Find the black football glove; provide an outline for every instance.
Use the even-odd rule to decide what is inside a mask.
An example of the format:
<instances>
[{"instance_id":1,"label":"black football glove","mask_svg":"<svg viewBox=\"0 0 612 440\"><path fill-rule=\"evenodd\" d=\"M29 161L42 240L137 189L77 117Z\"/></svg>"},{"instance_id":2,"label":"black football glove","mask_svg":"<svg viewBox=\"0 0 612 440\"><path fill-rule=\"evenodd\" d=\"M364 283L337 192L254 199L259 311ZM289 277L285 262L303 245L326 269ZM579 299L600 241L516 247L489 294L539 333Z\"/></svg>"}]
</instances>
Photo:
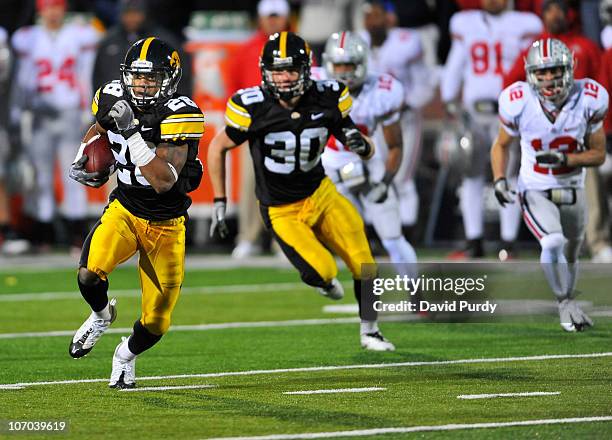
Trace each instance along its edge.
<instances>
[{"instance_id":1,"label":"black football glove","mask_svg":"<svg viewBox=\"0 0 612 440\"><path fill-rule=\"evenodd\" d=\"M544 168L553 169L559 168L567 166L567 156L565 153L554 150L550 150L546 151L541 151L536 153L536 161L538 165Z\"/></svg>"},{"instance_id":2,"label":"black football glove","mask_svg":"<svg viewBox=\"0 0 612 440\"><path fill-rule=\"evenodd\" d=\"M503 177L496 180L494 184L495 195L500 205L503 207L508 203L514 203L516 194L516 192L510 189L506 178Z\"/></svg>"},{"instance_id":3,"label":"black football glove","mask_svg":"<svg viewBox=\"0 0 612 440\"><path fill-rule=\"evenodd\" d=\"M371 148L357 128L345 128L343 130L345 137L345 145L353 152L359 155L359 156L366 157L370 154Z\"/></svg>"},{"instance_id":4,"label":"black football glove","mask_svg":"<svg viewBox=\"0 0 612 440\"><path fill-rule=\"evenodd\" d=\"M210 237L212 238L217 230L219 236L223 239L229 235L229 229L226 223L225 218L226 211L227 205L227 199L224 197L220 198L215 198L214 201L213 212L211 224L210 229Z\"/></svg>"},{"instance_id":5,"label":"black football glove","mask_svg":"<svg viewBox=\"0 0 612 440\"><path fill-rule=\"evenodd\" d=\"M99 172L89 173L85 171L84 166L88 159L88 155L83 155L80 159L71 165L69 172L69 177L74 180L80 183L94 188L98 188L103 185L108 181L110 173L106 172Z\"/></svg>"}]
</instances>

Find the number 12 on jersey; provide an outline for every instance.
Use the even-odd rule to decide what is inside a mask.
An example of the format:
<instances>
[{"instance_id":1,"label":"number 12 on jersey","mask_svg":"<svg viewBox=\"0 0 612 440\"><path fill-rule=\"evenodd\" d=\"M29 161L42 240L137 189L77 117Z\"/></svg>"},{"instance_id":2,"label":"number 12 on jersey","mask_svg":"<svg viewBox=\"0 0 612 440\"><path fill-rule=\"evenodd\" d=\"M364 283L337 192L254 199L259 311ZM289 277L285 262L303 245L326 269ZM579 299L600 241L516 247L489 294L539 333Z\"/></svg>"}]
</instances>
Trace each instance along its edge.
<instances>
[{"instance_id":1,"label":"number 12 on jersey","mask_svg":"<svg viewBox=\"0 0 612 440\"><path fill-rule=\"evenodd\" d=\"M298 169L303 172L307 172L314 168L318 163L322 152L328 137L328 130L324 127L306 128L298 135L290 131L273 132L266 135L264 139L264 143L269 149L269 155L266 155L264 162L265 167L271 172L279 174L289 174Z\"/></svg>"}]
</instances>

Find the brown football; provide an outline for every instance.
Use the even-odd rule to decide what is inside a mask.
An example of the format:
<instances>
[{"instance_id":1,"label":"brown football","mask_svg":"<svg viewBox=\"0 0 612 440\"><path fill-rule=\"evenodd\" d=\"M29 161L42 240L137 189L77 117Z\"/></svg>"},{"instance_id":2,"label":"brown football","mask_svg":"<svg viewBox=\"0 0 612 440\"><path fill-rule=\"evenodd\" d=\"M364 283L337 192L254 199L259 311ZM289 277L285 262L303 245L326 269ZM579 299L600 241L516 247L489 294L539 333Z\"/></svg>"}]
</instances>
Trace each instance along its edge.
<instances>
[{"instance_id":1,"label":"brown football","mask_svg":"<svg viewBox=\"0 0 612 440\"><path fill-rule=\"evenodd\" d=\"M107 136L98 134L89 140L84 150L84 154L88 156L88 160L85 164L85 170L88 172L99 172L108 171L115 162L116 161L111 149L109 140Z\"/></svg>"}]
</instances>

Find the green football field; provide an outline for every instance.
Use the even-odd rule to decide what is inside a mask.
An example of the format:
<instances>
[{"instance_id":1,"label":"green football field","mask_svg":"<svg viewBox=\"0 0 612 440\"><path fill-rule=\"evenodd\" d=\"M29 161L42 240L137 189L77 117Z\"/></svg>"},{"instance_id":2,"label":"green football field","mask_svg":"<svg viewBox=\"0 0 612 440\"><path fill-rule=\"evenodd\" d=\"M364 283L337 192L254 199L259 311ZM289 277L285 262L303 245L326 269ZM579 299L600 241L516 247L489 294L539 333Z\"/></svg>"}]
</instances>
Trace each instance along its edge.
<instances>
[{"instance_id":1,"label":"green football field","mask_svg":"<svg viewBox=\"0 0 612 440\"><path fill-rule=\"evenodd\" d=\"M201 439L225 437L282 439L373 436L377 438L612 438L612 315L603 298L611 285L587 274L579 287L599 294L584 294L595 310L596 327L579 334L562 333L555 313L543 313L530 320L498 323L432 323L423 319L383 322L380 327L398 349L392 353L371 353L360 349L357 320L353 312L329 314L323 308L331 303L300 282L295 271L284 268L248 268L221 270L187 270L183 293L173 316L173 328L160 343L137 359L137 387L134 392L108 389L113 349L139 316L140 300L136 270L127 266L112 274L110 294L118 297L118 319L87 357L76 361L67 354L70 337L90 312L76 289L75 270L0 271L0 438L85 438ZM67 421L68 432L52 434L8 432L9 421ZM512 273L518 292L529 298L532 291L546 289L537 273ZM349 275L341 273L348 295L341 303L354 303ZM532 395L485 396L528 392Z\"/></svg>"}]
</instances>

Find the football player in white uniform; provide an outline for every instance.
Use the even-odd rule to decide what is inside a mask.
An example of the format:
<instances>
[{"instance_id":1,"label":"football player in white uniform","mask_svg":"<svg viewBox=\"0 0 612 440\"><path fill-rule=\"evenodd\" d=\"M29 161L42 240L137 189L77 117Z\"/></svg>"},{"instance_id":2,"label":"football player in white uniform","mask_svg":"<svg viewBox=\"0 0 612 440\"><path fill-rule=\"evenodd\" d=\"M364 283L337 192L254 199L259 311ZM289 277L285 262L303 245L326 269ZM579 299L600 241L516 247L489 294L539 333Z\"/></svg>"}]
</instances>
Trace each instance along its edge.
<instances>
[{"instance_id":1,"label":"football player in white uniform","mask_svg":"<svg viewBox=\"0 0 612 440\"><path fill-rule=\"evenodd\" d=\"M402 234L396 186L392 182L402 162L402 132L400 122L400 111L403 105L404 95L402 85L389 74L368 73L368 47L361 37L355 33L346 31L332 34L327 41L323 55L324 68L311 68L313 78L318 79L332 78L346 83L354 100L350 116L364 135L371 136L379 125L382 130L387 149L376 148L374 156L365 162L334 137L330 137L322 159L325 170L342 194L351 200L368 221L372 223L391 259L402 275L415 275L414 265L417 259L415 251Z\"/></svg>"},{"instance_id":2,"label":"football player in white uniform","mask_svg":"<svg viewBox=\"0 0 612 440\"><path fill-rule=\"evenodd\" d=\"M489 148L498 128L497 115L497 99L502 89L504 71L512 67L516 58L542 30L541 20L533 14L506 10L507 0L482 0L483 10L469 10L456 13L451 19L450 25L452 44L443 72L441 83L441 97L451 118L458 116L459 111L455 101L462 93L462 106L468 117L468 128L474 140L473 157L463 179L460 191L460 204L465 234L468 244L466 249L450 255L455 258L478 257L483 255L482 240L484 227L483 206L484 177ZM500 209L501 238L507 245L516 239L520 222L520 213L515 204Z\"/></svg>"},{"instance_id":3,"label":"football player in white uniform","mask_svg":"<svg viewBox=\"0 0 612 440\"><path fill-rule=\"evenodd\" d=\"M403 159L394 180L400 203L401 224L406 227L414 226L417 220L419 207L419 200L414 181L414 174L420 158L421 149L422 119L420 109L430 101L435 91L435 74L423 61L423 51L420 36L416 31L404 28L390 28L384 2L380 1L370 1L365 8L365 31L360 34L370 48L369 67L371 71L390 74L400 82L404 89L404 98L400 121L403 139ZM381 130L377 130L373 137L376 142L385 148L384 136Z\"/></svg>"},{"instance_id":4,"label":"football player in white uniform","mask_svg":"<svg viewBox=\"0 0 612 440\"><path fill-rule=\"evenodd\" d=\"M514 203L515 195L508 184L505 173L509 147L516 138L520 138L522 156L518 182L519 200L525 222L542 247L540 261L547 280L559 304L560 322L564 330L574 332L592 325L592 321L579 307L575 301L579 251L584 237L586 210L584 196L585 167L601 165L605 158L605 138L603 123L608 107L608 94L604 87L590 79L574 80L573 72L574 64L572 52L559 40L547 38L536 41L530 48L525 61L527 82L516 82L503 91L499 99L500 130L491 150L491 159L497 197L500 204Z\"/></svg>"},{"instance_id":5,"label":"football player in white uniform","mask_svg":"<svg viewBox=\"0 0 612 440\"><path fill-rule=\"evenodd\" d=\"M93 27L64 23L66 0L37 0L36 5L42 24L19 28L12 37L12 45L17 56L17 66L13 107L11 111L11 121L18 127L23 111L31 111L33 118L33 128L32 139L25 147L36 171L36 189L26 204L26 210L38 223L35 228L38 244L49 244L48 240L52 235L52 222L55 211L54 180L56 158L62 170L68 170L74 158L74 145L79 145L81 128L85 125L83 118L92 96L90 88L93 63L98 36ZM67 172L61 172L64 195L62 214L69 222L69 230L76 235L72 237L74 247L84 239L87 202L85 188L68 178Z\"/></svg>"}]
</instances>

